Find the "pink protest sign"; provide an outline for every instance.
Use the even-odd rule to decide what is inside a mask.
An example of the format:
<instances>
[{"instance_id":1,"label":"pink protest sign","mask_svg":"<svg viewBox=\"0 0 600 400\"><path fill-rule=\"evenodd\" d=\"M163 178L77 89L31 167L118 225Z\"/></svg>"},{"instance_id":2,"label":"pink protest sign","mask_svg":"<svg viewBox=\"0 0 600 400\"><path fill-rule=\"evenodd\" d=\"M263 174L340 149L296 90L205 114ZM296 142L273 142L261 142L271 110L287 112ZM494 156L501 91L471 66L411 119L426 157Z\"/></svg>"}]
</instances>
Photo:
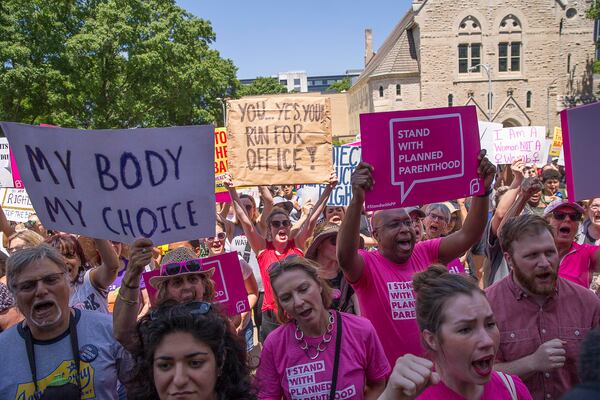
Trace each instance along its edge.
<instances>
[{"instance_id":1,"label":"pink protest sign","mask_svg":"<svg viewBox=\"0 0 600 400\"><path fill-rule=\"evenodd\" d=\"M375 184L372 190L366 193L366 209L370 211L382 209L405 207L466 197L483 193L484 188L481 179L477 177L477 157L480 149L478 123L475 106L363 114L360 117L362 148L362 159L374 167L373 176Z\"/></svg>"},{"instance_id":2,"label":"pink protest sign","mask_svg":"<svg viewBox=\"0 0 600 400\"><path fill-rule=\"evenodd\" d=\"M215 271L212 278L215 286L215 294L214 303L221 303L224 307L228 315L236 315L250 310L239 260L236 252L232 252L210 257L200 259L203 271L214 267ZM153 304L156 296L156 289L150 285L150 278L159 275L161 271L157 270L146 272L142 274L151 303Z\"/></svg>"},{"instance_id":3,"label":"pink protest sign","mask_svg":"<svg viewBox=\"0 0 600 400\"><path fill-rule=\"evenodd\" d=\"M561 119L563 142L563 150L565 165L567 189L570 201L577 201L598 197L600 193L597 171L591 165L597 158L598 149L600 145L599 137L600 115L600 102L561 111Z\"/></svg>"}]
</instances>

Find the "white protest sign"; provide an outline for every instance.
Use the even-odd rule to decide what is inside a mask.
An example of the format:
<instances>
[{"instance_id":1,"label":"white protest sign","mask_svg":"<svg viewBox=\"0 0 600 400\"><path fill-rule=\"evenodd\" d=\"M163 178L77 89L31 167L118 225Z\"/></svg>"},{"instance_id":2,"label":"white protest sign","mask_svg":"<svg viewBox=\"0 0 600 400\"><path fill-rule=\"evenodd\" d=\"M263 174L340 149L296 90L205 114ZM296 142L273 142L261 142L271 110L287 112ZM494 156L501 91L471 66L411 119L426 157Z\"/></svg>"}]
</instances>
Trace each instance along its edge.
<instances>
[{"instance_id":1,"label":"white protest sign","mask_svg":"<svg viewBox=\"0 0 600 400\"><path fill-rule=\"evenodd\" d=\"M546 130L544 126L524 126L522 127L512 127L492 130L493 134L492 136L493 144L489 150L488 159L496 164L510 164L516 159L521 159L526 165L544 165L547 161L551 143L545 138Z\"/></svg>"},{"instance_id":2,"label":"white protest sign","mask_svg":"<svg viewBox=\"0 0 600 400\"><path fill-rule=\"evenodd\" d=\"M11 161L9 144L8 139L4 137L0 137L0 187L4 188L8 188L23 187L21 186L17 186L13 176L13 166Z\"/></svg>"},{"instance_id":3,"label":"white protest sign","mask_svg":"<svg viewBox=\"0 0 600 400\"><path fill-rule=\"evenodd\" d=\"M47 129L42 127L3 122L1 125L9 141L27 191L41 221L46 228L128 243L139 237L150 237L156 245L214 235L215 216L214 173L214 128L210 126L198 126L142 129L98 130L86 131L62 128Z\"/></svg>"},{"instance_id":4,"label":"white protest sign","mask_svg":"<svg viewBox=\"0 0 600 400\"><path fill-rule=\"evenodd\" d=\"M494 143L495 131L503 129L503 125L501 123L497 123L485 121L478 121L478 124L481 149L486 149L486 155L490 161L494 163Z\"/></svg>"},{"instance_id":5,"label":"white protest sign","mask_svg":"<svg viewBox=\"0 0 600 400\"><path fill-rule=\"evenodd\" d=\"M22 222L26 222L31 214L36 213L25 189L1 188L0 191L0 196L2 207L6 216L9 221Z\"/></svg>"},{"instance_id":6,"label":"white protest sign","mask_svg":"<svg viewBox=\"0 0 600 400\"><path fill-rule=\"evenodd\" d=\"M361 161L361 146L333 146L333 163L338 180L338 184L333 190L327 202L327 206L348 206L352 197L352 193L351 176L354 170ZM326 189L327 185L304 185L300 188L302 201L303 202L309 199L315 204L322 192Z\"/></svg>"}]
</instances>

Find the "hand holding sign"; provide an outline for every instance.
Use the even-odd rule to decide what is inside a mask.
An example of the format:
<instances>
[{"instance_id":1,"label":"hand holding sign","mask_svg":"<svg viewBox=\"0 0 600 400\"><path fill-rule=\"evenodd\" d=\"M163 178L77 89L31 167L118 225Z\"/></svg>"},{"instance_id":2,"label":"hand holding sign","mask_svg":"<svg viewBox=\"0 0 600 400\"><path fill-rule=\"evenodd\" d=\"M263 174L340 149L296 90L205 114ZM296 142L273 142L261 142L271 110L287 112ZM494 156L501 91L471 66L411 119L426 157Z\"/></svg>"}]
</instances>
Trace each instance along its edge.
<instances>
[{"instance_id":1,"label":"hand holding sign","mask_svg":"<svg viewBox=\"0 0 600 400\"><path fill-rule=\"evenodd\" d=\"M125 277L124 278L124 282L131 286L137 286L141 275L144 271L145 267L152 261L153 251L153 242L149 239L145 238L141 238L134 241L133 245L130 248L130 255Z\"/></svg>"},{"instance_id":2,"label":"hand holding sign","mask_svg":"<svg viewBox=\"0 0 600 400\"><path fill-rule=\"evenodd\" d=\"M478 159L478 167L477 172L480 178L484 179L484 187L486 192L490 189L494 179L496 171L496 167L485 157L486 153L486 149L482 149L479 154Z\"/></svg>"},{"instance_id":3,"label":"hand holding sign","mask_svg":"<svg viewBox=\"0 0 600 400\"><path fill-rule=\"evenodd\" d=\"M364 201L364 195L365 191L370 191L375 183L372 176L373 168L371 165L365 162L361 162L356 169L352 175L351 181L352 183L353 197L357 197L360 202Z\"/></svg>"}]
</instances>

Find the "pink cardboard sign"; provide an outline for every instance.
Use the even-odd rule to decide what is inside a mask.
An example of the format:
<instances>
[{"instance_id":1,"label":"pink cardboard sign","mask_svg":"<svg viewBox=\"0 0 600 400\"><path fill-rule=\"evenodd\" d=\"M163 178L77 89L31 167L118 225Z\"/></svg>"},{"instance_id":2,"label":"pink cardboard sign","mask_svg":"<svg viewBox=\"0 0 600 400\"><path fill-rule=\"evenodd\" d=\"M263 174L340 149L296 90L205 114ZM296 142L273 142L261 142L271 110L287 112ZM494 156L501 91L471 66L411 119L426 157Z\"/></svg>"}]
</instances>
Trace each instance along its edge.
<instances>
[{"instance_id":1,"label":"pink cardboard sign","mask_svg":"<svg viewBox=\"0 0 600 400\"><path fill-rule=\"evenodd\" d=\"M221 303L228 315L236 315L241 313L250 311L248 300L238 256L236 252L230 252L215 256L200 259L202 266L202 270L207 270L214 267L215 269L212 279L215 286L215 297L212 303ZM142 274L144 282L152 305L156 297L156 289L150 285L150 278L160 274L160 270L156 269Z\"/></svg>"},{"instance_id":2,"label":"pink cardboard sign","mask_svg":"<svg viewBox=\"0 0 600 400\"><path fill-rule=\"evenodd\" d=\"M598 197L600 193L600 187L598 183L598 175L595 168L590 168L592 162L598 158L597 152L600 145L599 138L600 114L600 101L592 104L586 105L564 110L561 113L561 119L563 142L563 150L567 189L570 201L578 201Z\"/></svg>"},{"instance_id":3,"label":"pink cardboard sign","mask_svg":"<svg viewBox=\"0 0 600 400\"><path fill-rule=\"evenodd\" d=\"M373 176L375 183L372 190L366 193L366 209L370 211L411 206L466 197L483 193L483 182L477 175L477 157L480 149L478 123L475 106L458 107L364 114L360 115L362 147L362 159L374 167Z\"/></svg>"}]
</instances>

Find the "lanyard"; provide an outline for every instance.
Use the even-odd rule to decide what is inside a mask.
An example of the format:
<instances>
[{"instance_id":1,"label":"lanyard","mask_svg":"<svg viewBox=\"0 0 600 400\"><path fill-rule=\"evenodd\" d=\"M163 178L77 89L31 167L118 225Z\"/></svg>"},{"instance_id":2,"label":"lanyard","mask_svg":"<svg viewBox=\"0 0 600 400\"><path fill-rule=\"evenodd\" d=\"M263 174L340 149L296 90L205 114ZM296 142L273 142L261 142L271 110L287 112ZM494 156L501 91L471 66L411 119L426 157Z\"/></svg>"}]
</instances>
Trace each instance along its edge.
<instances>
[{"instance_id":1,"label":"lanyard","mask_svg":"<svg viewBox=\"0 0 600 400\"><path fill-rule=\"evenodd\" d=\"M76 365L76 376L77 386L81 392L80 378L79 374L80 370L80 358L77 333L75 322L75 320L69 309L69 335L74 361ZM24 332L27 352L30 369L35 388L35 393L39 392L39 388L37 378L37 372L34 349L33 339L29 327L25 325Z\"/></svg>"}]
</instances>

